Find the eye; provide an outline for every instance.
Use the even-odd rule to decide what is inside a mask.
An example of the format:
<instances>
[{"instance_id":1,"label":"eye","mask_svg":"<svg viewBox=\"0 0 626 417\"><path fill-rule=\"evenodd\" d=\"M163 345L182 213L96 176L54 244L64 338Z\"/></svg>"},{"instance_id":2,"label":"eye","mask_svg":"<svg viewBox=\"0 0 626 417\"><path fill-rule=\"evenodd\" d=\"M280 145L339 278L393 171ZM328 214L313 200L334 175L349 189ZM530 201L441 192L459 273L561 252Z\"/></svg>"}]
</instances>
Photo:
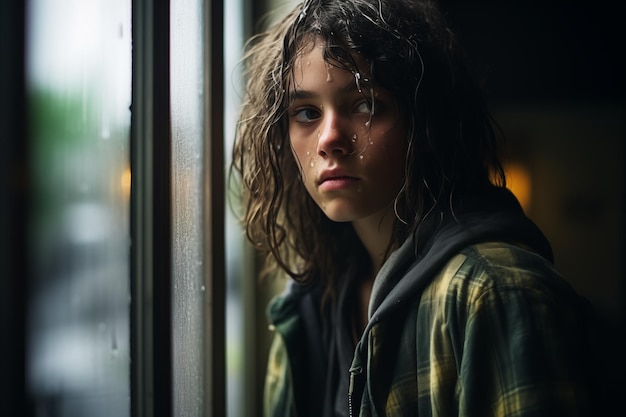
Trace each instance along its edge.
<instances>
[{"instance_id":1,"label":"eye","mask_svg":"<svg viewBox=\"0 0 626 417\"><path fill-rule=\"evenodd\" d=\"M373 103L369 100L365 100L357 105L355 111L355 112L360 113L372 114L374 109Z\"/></svg>"},{"instance_id":2,"label":"eye","mask_svg":"<svg viewBox=\"0 0 626 417\"><path fill-rule=\"evenodd\" d=\"M317 110L312 108L305 108L294 111L292 115L296 122L301 123L308 123L319 118L321 113Z\"/></svg>"}]
</instances>

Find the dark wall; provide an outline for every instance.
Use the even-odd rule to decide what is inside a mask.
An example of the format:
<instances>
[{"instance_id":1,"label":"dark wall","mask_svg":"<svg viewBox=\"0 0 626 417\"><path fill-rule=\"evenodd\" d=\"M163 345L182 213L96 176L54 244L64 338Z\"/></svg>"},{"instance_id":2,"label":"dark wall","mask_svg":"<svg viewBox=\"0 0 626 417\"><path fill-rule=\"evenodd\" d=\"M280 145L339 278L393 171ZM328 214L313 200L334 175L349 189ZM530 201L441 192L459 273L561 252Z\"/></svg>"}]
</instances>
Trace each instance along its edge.
<instances>
[{"instance_id":1,"label":"dark wall","mask_svg":"<svg viewBox=\"0 0 626 417\"><path fill-rule=\"evenodd\" d=\"M625 347L626 321L626 218L626 111L623 16L619 2L600 1L596 2L482 1L441 0L467 52L477 75L483 80L489 104L505 133L507 158L525 168L530 178L531 198L527 213L542 229L553 244L556 266L573 286L592 302L605 320L605 341L607 355L620 355Z\"/></svg>"},{"instance_id":2,"label":"dark wall","mask_svg":"<svg viewBox=\"0 0 626 417\"><path fill-rule=\"evenodd\" d=\"M624 103L624 38L621 21L622 16L620 3L603 0L595 2L535 1L494 1L440 0L477 70L484 71L489 97L494 100L517 101L571 100L608 101Z\"/></svg>"}]
</instances>

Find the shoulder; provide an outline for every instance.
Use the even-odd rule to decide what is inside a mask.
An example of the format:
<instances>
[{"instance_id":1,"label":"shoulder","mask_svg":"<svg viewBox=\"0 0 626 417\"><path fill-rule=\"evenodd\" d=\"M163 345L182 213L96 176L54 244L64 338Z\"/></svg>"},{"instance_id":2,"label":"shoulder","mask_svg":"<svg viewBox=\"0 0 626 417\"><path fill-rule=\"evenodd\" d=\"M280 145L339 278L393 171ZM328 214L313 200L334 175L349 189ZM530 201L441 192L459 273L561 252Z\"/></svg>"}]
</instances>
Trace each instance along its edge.
<instances>
[{"instance_id":1,"label":"shoulder","mask_svg":"<svg viewBox=\"0 0 626 417\"><path fill-rule=\"evenodd\" d=\"M496 302L505 303L513 299L540 300L544 303L552 303L555 298L574 300L578 298L574 291L549 261L533 251L517 245L503 242L486 242L466 247L448 261L424 292L421 303L435 303L440 306L453 304L475 309L482 305Z\"/></svg>"}]
</instances>

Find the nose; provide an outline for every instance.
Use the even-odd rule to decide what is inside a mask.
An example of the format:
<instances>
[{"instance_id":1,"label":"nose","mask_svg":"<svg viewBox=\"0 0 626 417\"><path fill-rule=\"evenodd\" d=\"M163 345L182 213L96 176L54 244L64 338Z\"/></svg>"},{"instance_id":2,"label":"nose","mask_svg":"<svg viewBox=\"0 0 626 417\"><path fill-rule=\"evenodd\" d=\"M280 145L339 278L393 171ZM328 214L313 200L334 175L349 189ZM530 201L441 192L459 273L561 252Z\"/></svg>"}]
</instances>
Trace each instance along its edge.
<instances>
[{"instance_id":1,"label":"nose","mask_svg":"<svg viewBox=\"0 0 626 417\"><path fill-rule=\"evenodd\" d=\"M317 152L321 157L336 156L344 156L350 154L352 145L346 131L344 118L336 112L329 111L324 114L324 122L318 134Z\"/></svg>"}]
</instances>

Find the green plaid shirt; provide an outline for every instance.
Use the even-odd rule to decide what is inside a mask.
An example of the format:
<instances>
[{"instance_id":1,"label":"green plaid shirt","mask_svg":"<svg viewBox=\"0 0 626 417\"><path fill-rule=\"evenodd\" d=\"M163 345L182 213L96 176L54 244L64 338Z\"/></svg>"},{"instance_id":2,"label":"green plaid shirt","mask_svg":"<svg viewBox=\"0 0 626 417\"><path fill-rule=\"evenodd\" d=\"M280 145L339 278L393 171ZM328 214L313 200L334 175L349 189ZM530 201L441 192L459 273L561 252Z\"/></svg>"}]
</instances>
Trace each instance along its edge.
<instances>
[{"instance_id":1,"label":"green plaid shirt","mask_svg":"<svg viewBox=\"0 0 626 417\"><path fill-rule=\"evenodd\" d=\"M367 338L367 346L362 375L364 388L359 411L357 402L354 415L395 417L504 416L586 416L590 405L586 365L592 362L586 349L586 302L578 296L545 259L518 246L497 242L469 246L453 257L413 302L372 326ZM265 417L307 415L306 411L297 412L298 387L293 385L293 376L303 371L304 355L301 321L293 299L282 295L273 301L269 311L277 331L270 353L265 391Z\"/></svg>"}]
</instances>

